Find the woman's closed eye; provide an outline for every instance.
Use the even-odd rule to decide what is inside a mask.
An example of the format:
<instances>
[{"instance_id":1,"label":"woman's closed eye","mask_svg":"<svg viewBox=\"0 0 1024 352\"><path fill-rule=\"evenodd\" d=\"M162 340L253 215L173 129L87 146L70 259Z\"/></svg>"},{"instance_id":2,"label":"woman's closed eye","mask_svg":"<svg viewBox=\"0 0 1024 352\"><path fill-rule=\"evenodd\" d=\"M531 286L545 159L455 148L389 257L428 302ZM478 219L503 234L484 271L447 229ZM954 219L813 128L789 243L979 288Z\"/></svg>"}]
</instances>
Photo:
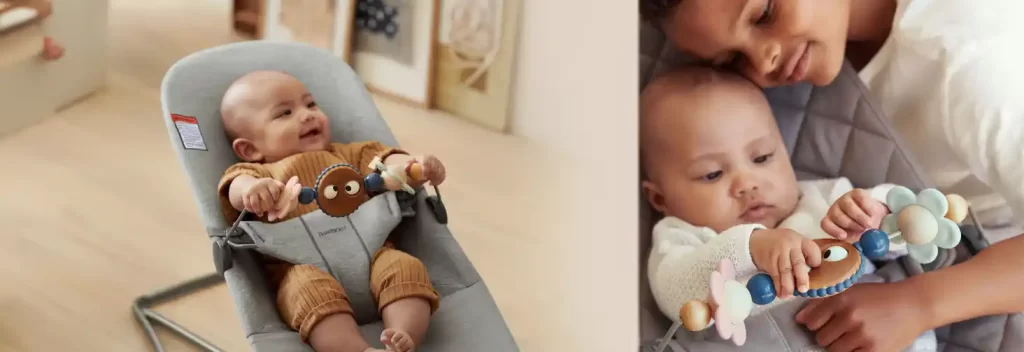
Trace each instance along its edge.
<instances>
[{"instance_id":1,"label":"woman's closed eye","mask_svg":"<svg viewBox=\"0 0 1024 352\"><path fill-rule=\"evenodd\" d=\"M734 68L739 66L746 57L743 53L736 51L731 51L710 61L713 66L725 68ZM756 15L751 20L752 25L757 26L764 26L772 23L774 12L775 0L766 0L763 8L758 11L755 11Z\"/></svg>"},{"instance_id":2,"label":"woman's closed eye","mask_svg":"<svg viewBox=\"0 0 1024 352\"><path fill-rule=\"evenodd\" d=\"M771 23L773 12L774 14L774 0L766 0L765 4L763 8L755 19L754 22L755 25L763 25Z\"/></svg>"}]
</instances>

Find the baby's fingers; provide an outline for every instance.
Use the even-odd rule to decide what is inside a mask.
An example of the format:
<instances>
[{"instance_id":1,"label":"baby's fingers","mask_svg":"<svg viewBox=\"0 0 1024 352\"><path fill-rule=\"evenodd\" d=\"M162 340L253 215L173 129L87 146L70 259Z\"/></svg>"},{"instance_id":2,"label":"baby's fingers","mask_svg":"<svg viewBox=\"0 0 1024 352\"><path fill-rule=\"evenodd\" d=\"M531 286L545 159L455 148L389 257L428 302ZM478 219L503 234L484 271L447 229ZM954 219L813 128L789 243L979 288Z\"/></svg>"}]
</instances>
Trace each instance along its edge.
<instances>
[{"instance_id":1,"label":"baby's fingers","mask_svg":"<svg viewBox=\"0 0 1024 352\"><path fill-rule=\"evenodd\" d=\"M820 265L822 260L822 256L820 247L813 240L809 239L803 239L801 243L801 251L806 264L810 267L816 267Z\"/></svg>"},{"instance_id":2,"label":"baby's fingers","mask_svg":"<svg viewBox=\"0 0 1024 352\"><path fill-rule=\"evenodd\" d=\"M843 197L839 202L839 206L842 210L852 221L854 226L850 229L860 230L856 232L861 232L871 227L871 218L858 203L852 195L851 197Z\"/></svg>"},{"instance_id":3,"label":"baby's fingers","mask_svg":"<svg viewBox=\"0 0 1024 352\"><path fill-rule=\"evenodd\" d=\"M250 201L251 197L247 196L242 196L243 209L247 211L252 212L254 211L253 208L252 202Z\"/></svg>"},{"instance_id":4,"label":"baby's fingers","mask_svg":"<svg viewBox=\"0 0 1024 352\"><path fill-rule=\"evenodd\" d=\"M789 254L778 255L778 296L783 299L791 297L794 291L793 268Z\"/></svg>"},{"instance_id":5,"label":"baby's fingers","mask_svg":"<svg viewBox=\"0 0 1024 352\"><path fill-rule=\"evenodd\" d=\"M795 281L796 290L802 293L807 291L809 284L809 280L808 273L810 269L804 258L804 253L798 248L793 248L790 252L790 259L792 266L793 274Z\"/></svg>"},{"instance_id":6,"label":"baby's fingers","mask_svg":"<svg viewBox=\"0 0 1024 352\"><path fill-rule=\"evenodd\" d=\"M257 215L258 216L262 215L263 211L262 202L258 193L252 193L244 198L245 207L249 212Z\"/></svg>"},{"instance_id":7,"label":"baby's fingers","mask_svg":"<svg viewBox=\"0 0 1024 352\"><path fill-rule=\"evenodd\" d=\"M290 182L290 186L283 193L286 195L281 200L279 207L278 206L281 215L278 217L282 217L296 208L298 204L298 196L301 192L302 186L296 183L292 184Z\"/></svg>"},{"instance_id":8,"label":"baby's fingers","mask_svg":"<svg viewBox=\"0 0 1024 352\"><path fill-rule=\"evenodd\" d=\"M282 218L289 212L288 205L288 197L283 197L278 199L278 200L272 209L270 209L270 213L268 216L268 221L274 221Z\"/></svg>"},{"instance_id":9,"label":"baby's fingers","mask_svg":"<svg viewBox=\"0 0 1024 352\"><path fill-rule=\"evenodd\" d=\"M270 200L276 201L280 198L282 191L284 185L280 181L274 180L272 184L268 184L266 189L272 198Z\"/></svg>"},{"instance_id":10,"label":"baby's fingers","mask_svg":"<svg viewBox=\"0 0 1024 352\"><path fill-rule=\"evenodd\" d=\"M831 220L839 227L845 231L850 232L854 232L856 227L860 226L837 204L837 205L830 214Z\"/></svg>"},{"instance_id":11,"label":"baby's fingers","mask_svg":"<svg viewBox=\"0 0 1024 352\"><path fill-rule=\"evenodd\" d=\"M829 211L828 218L845 233L842 238L848 237L850 233L858 232L859 225L852 219L848 216L839 204L835 204Z\"/></svg>"},{"instance_id":12,"label":"baby's fingers","mask_svg":"<svg viewBox=\"0 0 1024 352\"><path fill-rule=\"evenodd\" d=\"M286 187L282 191L282 195L275 207L276 218L279 219L283 218L298 206L298 197L302 187L296 182L290 181Z\"/></svg>"},{"instance_id":13,"label":"baby's fingers","mask_svg":"<svg viewBox=\"0 0 1024 352\"><path fill-rule=\"evenodd\" d=\"M256 193L258 194L260 206L263 212L264 211L271 209L273 206L275 198L268 187L260 188Z\"/></svg>"},{"instance_id":14,"label":"baby's fingers","mask_svg":"<svg viewBox=\"0 0 1024 352\"><path fill-rule=\"evenodd\" d=\"M847 238L847 233L841 228L832 220L831 216L826 216L821 222L821 229L834 238L841 240Z\"/></svg>"},{"instance_id":15,"label":"baby's fingers","mask_svg":"<svg viewBox=\"0 0 1024 352\"><path fill-rule=\"evenodd\" d=\"M777 296L781 298L783 292L780 285L781 281L781 277L778 268L774 265L766 266L762 267L762 270L770 276Z\"/></svg>"},{"instance_id":16,"label":"baby's fingers","mask_svg":"<svg viewBox=\"0 0 1024 352\"><path fill-rule=\"evenodd\" d=\"M297 185L299 185L298 182L299 181L297 176L292 176L288 181L287 183L281 186L283 191L281 192L287 191L293 188ZM301 188L301 186L298 187Z\"/></svg>"}]
</instances>

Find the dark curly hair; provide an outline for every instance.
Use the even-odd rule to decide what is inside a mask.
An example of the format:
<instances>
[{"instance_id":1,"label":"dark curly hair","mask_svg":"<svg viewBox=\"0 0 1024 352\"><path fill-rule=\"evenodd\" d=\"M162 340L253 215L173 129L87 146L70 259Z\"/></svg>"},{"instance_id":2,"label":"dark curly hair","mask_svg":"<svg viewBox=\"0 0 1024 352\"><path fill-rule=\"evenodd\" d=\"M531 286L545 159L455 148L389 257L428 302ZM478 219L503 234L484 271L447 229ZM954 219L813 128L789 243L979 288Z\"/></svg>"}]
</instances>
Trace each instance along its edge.
<instances>
[{"instance_id":1,"label":"dark curly hair","mask_svg":"<svg viewBox=\"0 0 1024 352\"><path fill-rule=\"evenodd\" d=\"M657 24L663 22L669 15L683 0L639 0L639 9L642 20Z\"/></svg>"}]
</instances>

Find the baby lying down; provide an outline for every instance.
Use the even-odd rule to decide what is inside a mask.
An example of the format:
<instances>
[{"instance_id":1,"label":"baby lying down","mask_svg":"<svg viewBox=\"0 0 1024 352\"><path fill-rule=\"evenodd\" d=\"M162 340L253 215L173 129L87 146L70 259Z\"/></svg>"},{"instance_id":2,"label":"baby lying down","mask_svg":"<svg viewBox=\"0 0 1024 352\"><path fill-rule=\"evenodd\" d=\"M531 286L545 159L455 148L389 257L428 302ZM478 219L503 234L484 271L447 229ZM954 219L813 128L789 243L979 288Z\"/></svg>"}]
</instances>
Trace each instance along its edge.
<instances>
[{"instance_id":1,"label":"baby lying down","mask_svg":"<svg viewBox=\"0 0 1024 352\"><path fill-rule=\"evenodd\" d=\"M327 118L305 86L297 79L285 73L273 71L258 71L247 74L233 83L224 96L221 111L224 126L236 155L244 161L226 170L219 184L223 213L229 222L234 221L244 208L264 222L285 221L318 210L316 203L302 205L284 195L292 194L292 199L299 192L286 190L286 185L313 185L321 171L334 164L348 163L365 175L373 171L369 166L372 159L379 156L386 165L406 164L412 161L404 152L373 141L344 144L331 142L331 131ZM349 352L376 351L363 339L352 315L353 311L344 289L332 275L310 264L295 265L266 257L271 281L277 288L277 308L284 322L299 333L303 341L308 343L317 351L336 351ZM391 351L411 351L425 336L431 314L437 309L439 297L431 284L425 267L419 260L395 248L389 241L374 256L371 264L370 287L386 328L379 340ZM444 166L434 156L419 157L425 182L440 184L445 178ZM409 182L414 188L423 185Z\"/></svg>"},{"instance_id":2,"label":"baby lying down","mask_svg":"<svg viewBox=\"0 0 1024 352\"><path fill-rule=\"evenodd\" d=\"M889 210L884 203L886 194L893 185L882 185L869 189L855 189L846 178L798 182L768 102L757 87L739 76L699 66L691 66L665 75L648 85L641 95L640 130L641 158L644 174L643 189L650 204L666 216L654 226L651 252L648 261L648 275L653 295L661 311L670 319L678 322L681 308L687 301L709 297L709 276L723 258L733 261L738 281L744 282L761 270L773 278L779 298L772 304L754 307L753 315L792 297L794 290L805 293L808 288L808 270L822 262L821 248L811 239L825 238L854 239L867 229L876 228ZM934 333L930 331L919 337L910 350L933 351L937 349ZM906 252L905 246L890 246L891 256Z\"/></svg>"}]
</instances>

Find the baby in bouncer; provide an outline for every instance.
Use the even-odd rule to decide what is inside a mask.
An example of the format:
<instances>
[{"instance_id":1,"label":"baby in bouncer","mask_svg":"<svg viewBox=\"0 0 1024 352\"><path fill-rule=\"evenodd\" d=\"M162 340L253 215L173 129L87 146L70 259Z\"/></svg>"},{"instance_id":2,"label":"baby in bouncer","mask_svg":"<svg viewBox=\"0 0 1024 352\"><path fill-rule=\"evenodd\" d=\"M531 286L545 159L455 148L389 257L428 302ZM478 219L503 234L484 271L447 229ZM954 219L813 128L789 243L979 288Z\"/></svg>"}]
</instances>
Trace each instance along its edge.
<instances>
[{"instance_id":1,"label":"baby in bouncer","mask_svg":"<svg viewBox=\"0 0 1024 352\"><path fill-rule=\"evenodd\" d=\"M409 179L409 186L418 187L428 182L437 185L444 181L445 173L442 163L433 156L411 158L403 151L372 141L347 144L333 143L327 118L303 83L289 74L273 71L259 71L249 73L235 81L224 95L221 110L224 127L236 155L243 161L226 170L219 184L223 214L232 223L245 209L263 222L279 222L289 220L317 210L317 203L299 204L296 200L302 185L313 185L321 171L340 162L351 165L364 175L372 173L371 162L377 157L390 167L404 167L415 162L421 166L421 177ZM376 351L363 339L344 289L332 275L310 264L293 264L264 256L270 279L277 289L277 308L284 322L299 333L302 339L317 351ZM431 283L424 265L417 259L387 243L375 253L370 269L370 286L385 328L379 340L391 351L411 351L424 337L432 314L438 307L439 297Z\"/></svg>"},{"instance_id":2,"label":"baby in bouncer","mask_svg":"<svg viewBox=\"0 0 1024 352\"><path fill-rule=\"evenodd\" d=\"M672 321L680 322L684 303L709 297L709 278L725 258L731 263L730 273L742 284L759 272L768 273L779 297L774 302L753 308L752 315L795 295L816 291L821 284L808 277L810 269L844 259L819 244L839 240L851 243L867 230L881 228L882 219L891 213L885 198L894 185L881 185L868 189L854 188L846 178L798 182L783 140L768 103L760 89L740 76L700 66L690 66L664 75L648 85L641 95L640 128L641 159L644 175L642 186L649 203L665 217L655 225L647 272L653 295L661 311ZM916 340L910 351L937 350L934 332L927 332ZM907 252L906 243L894 243L889 247L889 257ZM871 272L870 262L865 261L868 267L857 271Z\"/></svg>"}]
</instances>

